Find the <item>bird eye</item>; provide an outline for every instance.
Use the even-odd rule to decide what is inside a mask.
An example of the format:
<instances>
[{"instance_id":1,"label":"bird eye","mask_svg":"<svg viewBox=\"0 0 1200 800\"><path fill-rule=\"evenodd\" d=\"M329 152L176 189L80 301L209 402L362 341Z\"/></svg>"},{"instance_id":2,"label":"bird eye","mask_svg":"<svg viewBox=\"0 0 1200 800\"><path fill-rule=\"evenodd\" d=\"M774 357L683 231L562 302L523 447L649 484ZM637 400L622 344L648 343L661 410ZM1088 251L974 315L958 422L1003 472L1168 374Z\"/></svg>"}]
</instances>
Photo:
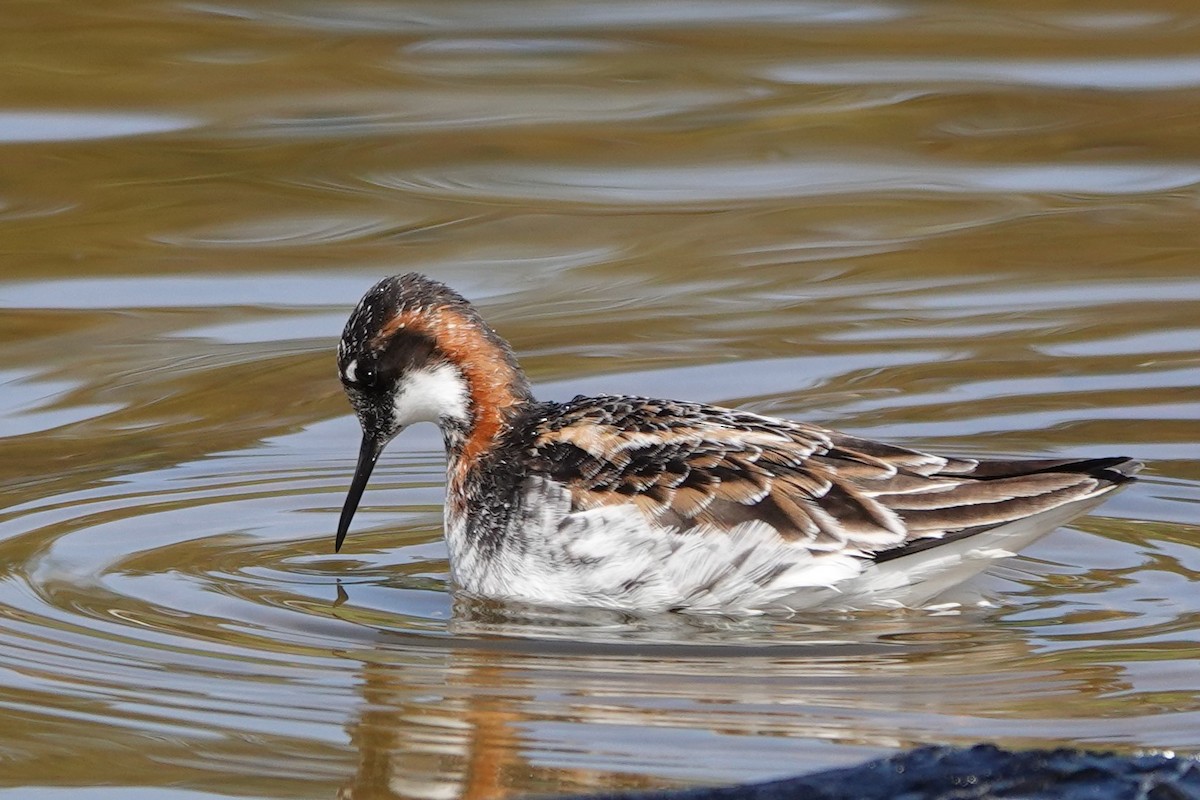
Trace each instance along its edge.
<instances>
[{"instance_id":1,"label":"bird eye","mask_svg":"<svg viewBox=\"0 0 1200 800\"><path fill-rule=\"evenodd\" d=\"M366 388L374 386L377 379L377 372L374 364L355 359L349 362L341 374L342 383L359 387Z\"/></svg>"}]
</instances>

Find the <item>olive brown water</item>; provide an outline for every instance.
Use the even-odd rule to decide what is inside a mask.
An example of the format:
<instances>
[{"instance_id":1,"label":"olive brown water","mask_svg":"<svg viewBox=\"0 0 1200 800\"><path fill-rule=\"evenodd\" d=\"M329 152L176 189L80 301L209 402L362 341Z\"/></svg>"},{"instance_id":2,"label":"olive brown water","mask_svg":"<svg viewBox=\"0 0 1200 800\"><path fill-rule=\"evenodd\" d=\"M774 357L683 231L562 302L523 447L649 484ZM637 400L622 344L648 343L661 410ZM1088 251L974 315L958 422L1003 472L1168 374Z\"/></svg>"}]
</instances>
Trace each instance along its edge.
<instances>
[{"instance_id":1,"label":"olive brown water","mask_svg":"<svg viewBox=\"0 0 1200 800\"><path fill-rule=\"evenodd\" d=\"M0 34L0 798L488 797L755 780L857 762L922 743L1200 750L1200 15L1184 2L926 3L903 0L699 2L334 2L318 0L117 0L95 4L11 1ZM353 302L382 275L423 271L460 289L515 346L544 398L609 391L735 404L908 445L966 455L1132 455L1148 463L1142 482L969 584L939 610L807 614L790 620L633 617L455 602L440 533L443 457L436 429L418 425L388 447L341 555L331 551L359 436L334 372L333 346Z\"/></svg>"}]
</instances>

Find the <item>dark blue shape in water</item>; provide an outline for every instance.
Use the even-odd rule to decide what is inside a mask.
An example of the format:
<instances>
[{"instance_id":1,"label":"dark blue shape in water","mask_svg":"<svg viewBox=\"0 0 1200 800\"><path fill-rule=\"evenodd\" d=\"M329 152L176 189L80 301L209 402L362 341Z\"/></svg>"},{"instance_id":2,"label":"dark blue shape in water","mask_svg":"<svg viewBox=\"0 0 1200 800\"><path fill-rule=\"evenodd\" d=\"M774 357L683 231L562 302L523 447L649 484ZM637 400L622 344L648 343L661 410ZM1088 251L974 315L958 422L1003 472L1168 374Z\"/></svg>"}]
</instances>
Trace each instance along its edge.
<instances>
[{"instance_id":1,"label":"dark blue shape in water","mask_svg":"<svg viewBox=\"0 0 1200 800\"><path fill-rule=\"evenodd\" d=\"M767 783L674 791L610 793L586 796L588 800L1200 800L1200 762L1193 758L1152 755L1134 757L1069 749L1010 751L990 745L978 745L967 749L941 746L921 748L851 768L838 769Z\"/></svg>"}]
</instances>

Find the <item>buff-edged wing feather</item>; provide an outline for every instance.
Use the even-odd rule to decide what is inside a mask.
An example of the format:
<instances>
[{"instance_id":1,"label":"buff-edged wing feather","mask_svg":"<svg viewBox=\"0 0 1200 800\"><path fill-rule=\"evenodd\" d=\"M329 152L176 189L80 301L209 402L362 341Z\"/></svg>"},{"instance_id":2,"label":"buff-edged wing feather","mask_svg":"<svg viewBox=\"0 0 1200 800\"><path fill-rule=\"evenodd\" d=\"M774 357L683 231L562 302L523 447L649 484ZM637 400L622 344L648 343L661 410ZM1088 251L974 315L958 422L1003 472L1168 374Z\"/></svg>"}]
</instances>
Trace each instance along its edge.
<instances>
[{"instance_id":1,"label":"buff-edged wing feather","mask_svg":"<svg viewBox=\"0 0 1200 800\"><path fill-rule=\"evenodd\" d=\"M695 531L714 536L752 522L766 523L786 542L815 554L836 553L883 561L918 552L949 539L958 539L1098 497L1128 480L1141 465L1127 459L988 461L942 457L849 436L815 426L698 404L625 397L575 398L541 421L533 448L540 470L570 490L572 512L633 504L651 523L679 533Z\"/></svg>"}]
</instances>

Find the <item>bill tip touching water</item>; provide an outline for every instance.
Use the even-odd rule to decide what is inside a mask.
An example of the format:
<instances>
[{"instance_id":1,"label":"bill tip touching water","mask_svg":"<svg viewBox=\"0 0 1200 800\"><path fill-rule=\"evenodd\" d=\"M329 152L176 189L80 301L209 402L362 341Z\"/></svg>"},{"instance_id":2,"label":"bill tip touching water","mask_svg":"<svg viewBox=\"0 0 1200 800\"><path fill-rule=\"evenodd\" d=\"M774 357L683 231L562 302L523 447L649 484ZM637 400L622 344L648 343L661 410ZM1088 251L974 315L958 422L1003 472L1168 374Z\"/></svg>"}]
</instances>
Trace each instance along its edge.
<instances>
[{"instance_id":1,"label":"bill tip touching water","mask_svg":"<svg viewBox=\"0 0 1200 800\"><path fill-rule=\"evenodd\" d=\"M1124 457L985 460L940 456L860 438L814 425L697 403L629 396L578 397L565 403L537 401L512 349L462 296L437 281L412 273L382 280L367 292L348 319L337 352L338 373L363 430L357 465L338 526L335 549L340 549L376 461L389 441L411 423L429 421L441 427L448 458L444 519L452 579L460 589L474 595L544 604L605 607L646 612L780 613L830 603L842 606L919 605L1095 506L1131 480L1142 464Z\"/></svg>"}]
</instances>

